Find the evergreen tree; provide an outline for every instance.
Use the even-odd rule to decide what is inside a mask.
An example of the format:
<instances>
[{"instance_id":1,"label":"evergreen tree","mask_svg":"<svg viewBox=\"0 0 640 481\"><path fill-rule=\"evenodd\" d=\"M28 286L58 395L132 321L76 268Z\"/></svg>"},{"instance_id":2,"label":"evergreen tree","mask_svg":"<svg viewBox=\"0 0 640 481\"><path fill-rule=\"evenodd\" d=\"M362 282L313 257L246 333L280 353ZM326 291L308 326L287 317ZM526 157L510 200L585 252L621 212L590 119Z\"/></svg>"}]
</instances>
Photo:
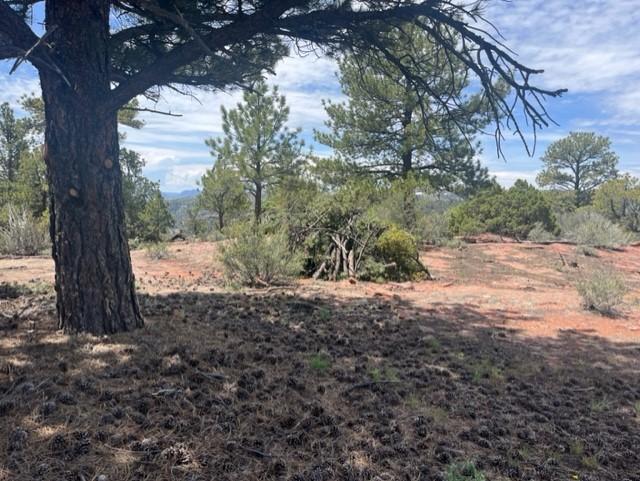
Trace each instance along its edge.
<instances>
[{"instance_id":1,"label":"evergreen tree","mask_svg":"<svg viewBox=\"0 0 640 481\"><path fill-rule=\"evenodd\" d=\"M34 218L39 219L46 213L48 206L48 191L46 175L46 166L39 149L34 149L26 152L21 156L20 166L17 177L13 187L15 202L27 209Z\"/></svg>"},{"instance_id":2,"label":"evergreen tree","mask_svg":"<svg viewBox=\"0 0 640 481\"><path fill-rule=\"evenodd\" d=\"M26 208L34 218L39 218L47 211L48 193L46 175L46 166L41 154L42 145L36 145L44 132L44 104L43 99L32 94L21 97L20 105L28 115L17 120L9 105L1 107L5 121L0 123L0 130L6 131L5 138L13 139L12 145L18 144L21 148L17 171L13 181L4 181L3 198L5 203L11 202ZM139 238L146 230L140 218L141 213L154 194L159 190L159 186L145 177L142 172L145 162L137 152L121 147L119 156L122 178L122 184L127 231L129 238ZM139 103L134 99L118 112L118 124L138 129L145 125L137 118ZM126 139L125 134L120 134L121 141Z\"/></svg>"},{"instance_id":3,"label":"evergreen tree","mask_svg":"<svg viewBox=\"0 0 640 481\"><path fill-rule=\"evenodd\" d=\"M222 158L218 158L212 169L208 170L201 179L202 190L198 198L198 205L204 209L209 211L216 216L218 229L222 231L229 220L232 216L237 216L243 212L248 206L248 200L241 180L237 172L232 169Z\"/></svg>"},{"instance_id":4,"label":"evergreen tree","mask_svg":"<svg viewBox=\"0 0 640 481\"><path fill-rule=\"evenodd\" d=\"M28 151L30 145L28 137L29 131L27 122L22 119L16 119L13 109L5 102L0 105L0 180L8 182L12 182L16 181L20 164L20 160L24 153Z\"/></svg>"},{"instance_id":5,"label":"evergreen tree","mask_svg":"<svg viewBox=\"0 0 640 481\"><path fill-rule=\"evenodd\" d=\"M593 203L594 208L605 215L612 221L620 223L632 231L636 232L640 232L640 179L627 174L619 178L607 181L598 188L594 194Z\"/></svg>"},{"instance_id":6,"label":"evergreen tree","mask_svg":"<svg viewBox=\"0 0 640 481\"><path fill-rule=\"evenodd\" d=\"M42 98L33 94L27 95L23 95L20 99L20 105L27 114L25 119L29 128L34 136L38 137L39 143L41 143L45 128L45 120L44 103Z\"/></svg>"},{"instance_id":7,"label":"evergreen tree","mask_svg":"<svg viewBox=\"0 0 640 481\"><path fill-rule=\"evenodd\" d=\"M162 238L169 228L173 227L174 221L170 213L167 205L159 190L154 191L151 197L144 207L139 216L141 223L141 238L146 241L153 242L159 242Z\"/></svg>"},{"instance_id":8,"label":"evergreen tree","mask_svg":"<svg viewBox=\"0 0 640 481\"><path fill-rule=\"evenodd\" d=\"M195 201L186 210L183 222L186 232L198 238L209 232L209 226L205 215L203 215L204 209L199 204L199 202Z\"/></svg>"},{"instance_id":9,"label":"evergreen tree","mask_svg":"<svg viewBox=\"0 0 640 481\"><path fill-rule=\"evenodd\" d=\"M540 102L543 96L559 96L563 91L536 88L531 77L539 72L523 65L501 44L482 29L482 1L460 6L457 2L379 0L366 2L338 2L326 0L254 0L232 1L44 0L44 35L40 39L28 25L33 2L26 0L0 0L0 60L13 59L31 63L38 71L46 113L45 142L49 184L59 326L69 331L87 331L96 334L112 333L140 327L143 323L135 293L134 278L124 229L125 221L118 153L117 111L138 95L157 96L160 87L221 89L250 84L300 44L319 46L318 52L335 53L353 48L387 52L382 27L400 30L409 21L429 33L437 44L470 67L490 101L499 139L503 125L499 119L505 112L520 133L515 108L521 108L535 128L548 125L547 113ZM504 77L515 91L514 102L503 100L492 84L496 77ZM413 86L428 85L429 78L413 77ZM444 106L448 97L429 100Z\"/></svg>"},{"instance_id":10,"label":"evergreen tree","mask_svg":"<svg viewBox=\"0 0 640 481\"><path fill-rule=\"evenodd\" d=\"M525 239L534 227L539 226L548 232L557 232L558 228L555 217L549 204L542 193L524 180L518 179L513 186L506 190L496 184L475 196L456 206L450 211L450 229L456 234L475 234L483 232L490 232Z\"/></svg>"},{"instance_id":11,"label":"evergreen tree","mask_svg":"<svg viewBox=\"0 0 640 481\"><path fill-rule=\"evenodd\" d=\"M129 238L143 238L149 230L149 226L145 225L145 219L142 215L147 206L156 195L160 193L159 185L149 180L143 175L142 170L145 164L144 160L139 153L129 149L123 148L120 151L120 161L123 179L122 184L126 223L127 233Z\"/></svg>"},{"instance_id":12,"label":"evergreen tree","mask_svg":"<svg viewBox=\"0 0 640 481\"><path fill-rule=\"evenodd\" d=\"M223 127L224 137L215 139L209 139L205 142L211 149L211 154L221 161L234 167L237 171L247 191L254 200L254 219L259 223L263 210L263 202L267 189L297 172L302 161L303 142L298 139L299 130L290 131L286 125L289 115L289 110L284 96L279 94L276 86L270 91L265 82L259 82L249 91L245 92L242 103L230 110L222 107Z\"/></svg>"},{"instance_id":13,"label":"evergreen tree","mask_svg":"<svg viewBox=\"0 0 640 481\"><path fill-rule=\"evenodd\" d=\"M588 204L595 189L607 181L616 177L618 158L617 154L611 150L611 142L609 138L590 132L571 132L569 136L554 142L549 146L542 158L544 167L537 177L538 184L542 187L549 187L560 190L573 192L575 204L578 207Z\"/></svg>"},{"instance_id":14,"label":"evergreen tree","mask_svg":"<svg viewBox=\"0 0 640 481\"><path fill-rule=\"evenodd\" d=\"M385 50L374 52L357 50L339 60L340 81L347 103L324 102L330 119L327 123L329 133L316 132L317 139L333 148L337 155L356 169L388 178L426 175L433 187L467 192L487 186L488 173L475 158L480 146L473 138L490 120L488 104L482 100L481 94L469 96L465 93L469 85L469 68L459 60L450 60L434 39L418 28L408 25L402 29L389 31L384 39ZM427 82L417 88L413 79L419 73ZM446 96L451 98L445 107L432 100Z\"/></svg>"}]
</instances>

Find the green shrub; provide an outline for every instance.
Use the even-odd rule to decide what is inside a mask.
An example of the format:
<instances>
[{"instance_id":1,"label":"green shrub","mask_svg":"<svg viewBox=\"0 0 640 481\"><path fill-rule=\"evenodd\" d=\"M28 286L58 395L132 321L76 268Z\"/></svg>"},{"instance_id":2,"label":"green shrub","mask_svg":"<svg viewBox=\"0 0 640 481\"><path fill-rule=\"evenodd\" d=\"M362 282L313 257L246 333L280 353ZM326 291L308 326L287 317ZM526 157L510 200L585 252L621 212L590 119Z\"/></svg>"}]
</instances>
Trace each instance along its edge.
<instances>
[{"instance_id":1,"label":"green shrub","mask_svg":"<svg viewBox=\"0 0 640 481\"><path fill-rule=\"evenodd\" d=\"M375 247L375 253L377 258L388 264L396 264L393 268L389 269L390 277L400 280L404 280L413 278L418 274L424 272L418 258L418 250L415 238L408 232L395 226L391 226L382 233L377 240Z\"/></svg>"},{"instance_id":2,"label":"green shrub","mask_svg":"<svg viewBox=\"0 0 640 481\"><path fill-rule=\"evenodd\" d=\"M330 368L331 364L331 360L327 354L319 353L312 356L309 360L309 364L310 368L316 371L320 372L324 372Z\"/></svg>"},{"instance_id":3,"label":"green shrub","mask_svg":"<svg viewBox=\"0 0 640 481\"><path fill-rule=\"evenodd\" d=\"M452 237L449 215L443 212L430 212L417 218L416 234L421 243L425 244L441 246L446 244Z\"/></svg>"},{"instance_id":4,"label":"green shrub","mask_svg":"<svg viewBox=\"0 0 640 481\"><path fill-rule=\"evenodd\" d=\"M622 225L631 231L636 232L640 232L640 179L631 176L627 174L616 179L610 180L600 186L594 195L593 204L595 210L601 213L611 220Z\"/></svg>"},{"instance_id":5,"label":"green shrub","mask_svg":"<svg viewBox=\"0 0 640 481\"><path fill-rule=\"evenodd\" d=\"M495 186L458 205L451 210L449 227L454 235L471 235L483 232L490 232L525 239L533 228L537 225L549 232L554 233L558 230L555 218L547 201L542 193L525 181L519 179L512 187L506 190Z\"/></svg>"},{"instance_id":6,"label":"green shrub","mask_svg":"<svg viewBox=\"0 0 640 481\"><path fill-rule=\"evenodd\" d=\"M543 224L538 222L533 227L528 234L527 239L534 242L549 242L555 240L556 238L552 233L546 230Z\"/></svg>"},{"instance_id":7,"label":"green shrub","mask_svg":"<svg viewBox=\"0 0 640 481\"><path fill-rule=\"evenodd\" d=\"M166 259L170 257L170 253L166 243L158 242L156 243L151 243L147 244L145 249L147 257L153 260L161 260Z\"/></svg>"},{"instance_id":8,"label":"green shrub","mask_svg":"<svg viewBox=\"0 0 640 481\"><path fill-rule=\"evenodd\" d=\"M234 227L230 240L221 246L220 259L222 263L226 281L232 285L241 285L253 287L262 287L284 283L300 274L302 270L302 260L300 255L289 247L287 234L281 230L275 233L268 232L264 227L247 224L242 224Z\"/></svg>"},{"instance_id":9,"label":"green shrub","mask_svg":"<svg viewBox=\"0 0 640 481\"><path fill-rule=\"evenodd\" d=\"M482 472L477 468L473 462L468 461L466 462L451 464L448 468L446 474L446 481L486 481L486 478Z\"/></svg>"},{"instance_id":10,"label":"green shrub","mask_svg":"<svg viewBox=\"0 0 640 481\"><path fill-rule=\"evenodd\" d=\"M614 315L618 306L623 302L623 299L628 290L624 280L619 274L609 269L598 269L578 282L576 287L583 301L583 306L587 309L596 311L608 315Z\"/></svg>"},{"instance_id":11,"label":"green shrub","mask_svg":"<svg viewBox=\"0 0 640 481\"><path fill-rule=\"evenodd\" d=\"M27 209L12 206L8 206L6 211L7 213L6 224L0 228L0 253L4 254L29 256L41 253L48 246L46 230L42 222L38 222Z\"/></svg>"},{"instance_id":12,"label":"green shrub","mask_svg":"<svg viewBox=\"0 0 640 481\"><path fill-rule=\"evenodd\" d=\"M629 244L633 240L633 236L628 232L602 215L589 209L579 209L574 212L561 216L559 220L562 236L566 239L581 245L596 247L614 248Z\"/></svg>"},{"instance_id":13,"label":"green shrub","mask_svg":"<svg viewBox=\"0 0 640 481\"><path fill-rule=\"evenodd\" d=\"M365 281L369 281L381 283L385 282L389 276L389 269L385 267L385 263L380 261L369 255L364 257L358 272L358 279Z\"/></svg>"}]
</instances>

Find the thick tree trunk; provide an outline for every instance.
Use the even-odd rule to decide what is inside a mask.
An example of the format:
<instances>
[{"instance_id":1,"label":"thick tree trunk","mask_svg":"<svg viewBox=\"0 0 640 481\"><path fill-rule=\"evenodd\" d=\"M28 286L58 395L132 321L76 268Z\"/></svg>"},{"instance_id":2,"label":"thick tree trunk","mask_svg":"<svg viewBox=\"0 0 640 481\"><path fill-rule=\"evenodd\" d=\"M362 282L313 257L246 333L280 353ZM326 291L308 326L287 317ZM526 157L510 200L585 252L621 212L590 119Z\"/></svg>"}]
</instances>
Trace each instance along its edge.
<instances>
[{"instance_id":1,"label":"thick tree trunk","mask_svg":"<svg viewBox=\"0 0 640 481\"><path fill-rule=\"evenodd\" d=\"M50 189L50 227L55 265L58 318L60 327L67 331L106 334L129 330L143 325L135 293L134 281L126 235L120 170L118 157L117 112L105 112L101 106L109 91L107 46L109 1L105 0L49 0L46 5L46 27L58 26L50 38L58 56L65 78L48 70L40 72L46 113L45 153Z\"/></svg>"}]
</instances>

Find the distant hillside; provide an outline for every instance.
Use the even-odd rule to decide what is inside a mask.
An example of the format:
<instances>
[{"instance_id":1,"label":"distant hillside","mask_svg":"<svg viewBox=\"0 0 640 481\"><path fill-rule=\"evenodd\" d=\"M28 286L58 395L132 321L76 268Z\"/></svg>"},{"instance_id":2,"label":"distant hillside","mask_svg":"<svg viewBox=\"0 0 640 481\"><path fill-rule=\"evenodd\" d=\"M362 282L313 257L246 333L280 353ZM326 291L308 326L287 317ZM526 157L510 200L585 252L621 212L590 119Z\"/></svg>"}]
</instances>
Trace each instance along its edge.
<instances>
[{"instance_id":1,"label":"distant hillside","mask_svg":"<svg viewBox=\"0 0 640 481\"><path fill-rule=\"evenodd\" d=\"M174 219L176 224L176 228L184 230L185 222L189 208L193 205L199 192L197 189L193 189L175 193L177 192L163 192L162 194L168 205L170 212Z\"/></svg>"},{"instance_id":2,"label":"distant hillside","mask_svg":"<svg viewBox=\"0 0 640 481\"><path fill-rule=\"evenodd\" d=\"M180 192L162 192L163 197L168 201L168 200L184 198L190 198L195 197L199 193L199 189L192 189L188 190L184 190Z\"/></svg>"}]
</instances>

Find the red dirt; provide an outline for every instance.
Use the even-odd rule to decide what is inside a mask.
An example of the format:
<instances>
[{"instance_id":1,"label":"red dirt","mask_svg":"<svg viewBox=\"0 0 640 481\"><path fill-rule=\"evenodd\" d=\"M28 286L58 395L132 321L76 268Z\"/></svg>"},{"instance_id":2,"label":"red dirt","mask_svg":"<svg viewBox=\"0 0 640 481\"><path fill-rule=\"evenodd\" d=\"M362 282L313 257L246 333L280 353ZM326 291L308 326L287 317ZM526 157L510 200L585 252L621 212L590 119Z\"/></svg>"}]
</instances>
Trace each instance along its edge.
<instances>
[{"instance_id":1,"label":"red dirt","mask_svg":"<svg viewBox=\"0 0 640 481\"><path fill-rule=\"evenodd\" d=\"M437 278L434 282L373 284L302 281L290 288L233 292L224 289L214 260L215 244L181 243L170 246L172 258L153 262L141 250L132 254L146 328L105 338L65 335L56 330L49 259L0 259L0 481L62 480L69 481L206 481L210 480L363 481L402 479L444 481L454 465L470 460L493 481L519 480L640 481L640 335L639 328L640 247L617 252L599 251L597 257L579 256L571 246L506 243L474 244L458 249L431 249L422 256ZM603 263L624 272L630 291L617 319L582 311L573 283Z\"/></svg>"},{"instance_id":2,"label":"red dirt","mask_svg":"<svg viewBox=\"0 0 640 481\"><path fill-rule=\"evenodd\" d=\"M350 283L346 281L335 284L302 280L298 287L308 290L352 297L375 295L386 297L399 295L417 306L436 312L447 311L463 305L476 310L481 317L491 319L492 325L518 329L526 336L555 336L565 330L576 331L601 336L614 341L640 341L640 245L617 251L597 250L597 258L577 254L574 246L563 244L540 245L528 243L500 242L496 236L456 249L433 248L422 255L437 281L396 284ZM133 251L132 255L135 273L141 291L151 293L165 293L182 290L211 292L220 289L220 272L216 262L216 244L201 242L178 242L169 246L170 257L159 261L150 259L144 250ZM610 266L623 273L631 288L620 316L613 318L584 310L574 285L578 278L600 264ZM52 261L44 257L0 259L0 282L53 282ZM564 266L562 257L566 263L577 262L577 267Z\"/></svg>"}]
</instances>

